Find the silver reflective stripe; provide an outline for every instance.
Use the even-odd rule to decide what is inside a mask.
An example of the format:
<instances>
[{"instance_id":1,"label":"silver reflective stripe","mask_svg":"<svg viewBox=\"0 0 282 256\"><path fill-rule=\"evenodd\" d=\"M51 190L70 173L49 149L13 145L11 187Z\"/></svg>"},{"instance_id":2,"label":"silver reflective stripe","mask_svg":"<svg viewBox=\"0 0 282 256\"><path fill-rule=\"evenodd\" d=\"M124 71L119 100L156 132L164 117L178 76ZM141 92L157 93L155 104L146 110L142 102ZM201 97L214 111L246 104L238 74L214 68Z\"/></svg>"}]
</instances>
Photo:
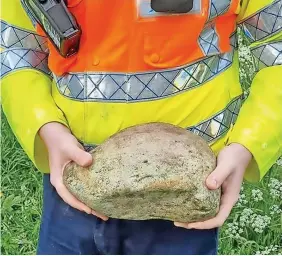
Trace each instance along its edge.
<instances>
[{"instance_id":1,"label":"silver reflective stripe","mask_svg":"<svg viewBox=\"0 0 282 256\"><path fill-rule=\"evenodd\" d=\"M9 49L0 53L1 59L1 78L13 71L20 69L26 68L30 68L39 70L47 74L51 74L48 68L47 60L48 56L47 54L40 51L37 51L29 49Z\"/></svg>"},{"instance_id":2,"label":"silver reflective stripe","mask_svg":"<svg viewBox=\"0 0 282 256\"><path fill-rule=\"evenodd\" d=\"M234 51L234 47L231 52L206 58L192 64L179 68L171 70L141 73L130 73L126 74L122 73L71 73L61 77L54 76L59 90L63 95L76 100L97 101L106 101L129 102L152 100L163 98L187 91L200 86L218 75L232 65ZM234 43L234 37L231 41L232 46Z\"/></svg>"},{"instance_id":3,"label":"silver reflective stripe","mask_svg":"<svg viewBox=\"0 0 282 256\"><path fill-rule=\"evenodd\" d=\"M3 21L1 21L1 47L6 48L27 48L35 50L47 52L48 51L47 46L47 38L39 35L32 31L26 30L23 29L9 24Z\"/></svg>"},{"instance_id":4,"label":"silver reflective stripe","mask_svg":"<svg viewBox=\"0 0 282 256\"><path fill-rule=\"evenodd\" d=\"M210 0L210 5L209 16L208 20L211 20L227 12L228 11L231 4L231 0Z\"/></svg>"},{"instance_id":5,"label":"silver reflective stripe","mask_svg":"<svg viewBox=\"0 0 282 256\"><path fill-rule=\"evenodd\" d=\"M189 130L198 135L202 137L208 142L212 142L217 139L221 137L223 135L230 129L231 125L235 123L236 120L240 110L242 102L241 97L234 99L223 111L222 111L217 114L213 117L193 127L188 128Z\"/></svg>"},{"instance_id":6,"label":"silver reflective stripe","mask_svg":"<svg viewBox=\"0 0 282 256\"><path fill-rule=\"evenodd\" d=\"M272 4L261 10L247 19L241 23L241 25L245 34L251 42L254 42L259 40L264 39L281 31L282 31L282 0L275 0Z\"/></svg>"},{"instance_id":7,"label":"silver reflective stripe","mask_svg":"<svg viewBox=\"0 0 282 256\"><path fill-rule=\"evenodd\" d=\"M167 13L155 12L151 7L151 0L136 0L136 1L138 16L144 18L156 17L160 16L185 15L196 14L201 13L201 0L194 0L192 10L187 13L179 14Z\"/></svg>"},{"instance_id":8,"label":"silver reflective stripe","mask_svg":"<svg viewBox=\"0 0 282 256\"><path fill-rule=\"evenodd\" d=\"M198 41L200 47L202 51L205 56L209 56L213 55L218 54L220 53L219 46L219 38L215 28L215 24L211 23L208 23L203 30L200 35Z\"/></svg>"},{"instance_id":9,"label":"silver reflective stripe","mask_svg":"<svg viewBox=\"0 0 282 256\"><path fill-rule=\"evenodd\" d=\"M277 65L282 65L282 42L274 42L276 43L271 43L259 46L252 49L251 51L254 57L255 61L256 70L258 71L266 67Z\"/></svg>"},{"instance_id":10,"label":"silver reflective stripe","mask_svg":"<svg viewBox=\"0 0 282 256\"><path fill-rule=\"evenodd\" d=\"M209 143L213 143L214 142L223 136L228 132L231 127L231 125L235 124L237 118L242 104L242 99L243 98L239 97L232 100L226 107L226 108L221 111L214 116L196 125L191 127L187 127L186 129L200 136L204 139ZM97 145L82 143L84 142L80 141L81 143L88 152L97 147Z\"/></svg>"}]
</instances>

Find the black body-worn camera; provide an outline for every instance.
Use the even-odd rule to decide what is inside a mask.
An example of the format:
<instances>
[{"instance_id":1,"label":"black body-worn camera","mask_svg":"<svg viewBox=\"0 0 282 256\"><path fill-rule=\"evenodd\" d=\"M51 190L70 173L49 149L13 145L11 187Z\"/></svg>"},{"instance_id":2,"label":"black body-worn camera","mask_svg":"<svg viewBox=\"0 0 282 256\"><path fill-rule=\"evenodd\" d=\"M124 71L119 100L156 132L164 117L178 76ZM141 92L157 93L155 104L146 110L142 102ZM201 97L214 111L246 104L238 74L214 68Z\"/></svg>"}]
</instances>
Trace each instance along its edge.
<instances>
[{"instance_id":1,"label":"black body-worn camera","mask_svg":"<svg viewBox=\"0 0 282 256\"><path fill-rule=\"evenodd\" d=\"M24 0L22 1L31 13L33 17L36 21L42 28L61 56L65 57L69 57L73 55L78 52L80 39L81 35L81 31L75 19L71 14L67 8L63 0Z\"/></svg>"}]
</instances>

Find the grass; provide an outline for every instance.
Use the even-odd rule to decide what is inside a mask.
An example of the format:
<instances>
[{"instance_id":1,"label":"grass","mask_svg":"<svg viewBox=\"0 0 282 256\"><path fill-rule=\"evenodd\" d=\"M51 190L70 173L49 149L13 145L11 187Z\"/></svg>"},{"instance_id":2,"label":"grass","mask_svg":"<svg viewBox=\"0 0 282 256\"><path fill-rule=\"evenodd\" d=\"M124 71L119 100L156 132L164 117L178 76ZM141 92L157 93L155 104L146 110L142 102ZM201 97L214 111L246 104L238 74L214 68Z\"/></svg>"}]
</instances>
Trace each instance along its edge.
<instances>
[{"instance_id":1,"label":"grass","mask_svg":"<svg viewBox=\"0 0 282 256\"><path fill-rule=\"evenodd\" d=\"M1 254L34 254L35 252L39 229L42 205L42 185L41 187L42 176L35 168L22 149L19 145L10 129L8 124L4 116L2 116L1 129L1 151L2 155L1 162L1 244Z\"/></svg>"},{"instance_id":2,"label":"grass","mask_svg":"<svg viewBox=\"0 0 282 256\"><path fill-rule=\"evenodd\" d=\"M1 168L2 174L1 187L1 250L1 254L35 254L38 236L42 206L42 176L35 168L19 145L14 137L3 114L1 123L2 133L1 137L2 163ZM220 243L219 254L254 254L258 252L265 254L275 254L282 253L281 247L281 224L282 220L279 206L281 210L281 191L279 196L274 197L274 192L278 193L282 186L282 167L275 165L260 184L244 184L240 202L233 210L231 215L221 231L220 236ZM273 205L277 205L278 209L274 214ZM274 179L277 179L279 183L275 188ZM268 219L265 215L271 217L271 220ZM254 194L254 189L258 190Z\"/></svg>"}]
</instances>

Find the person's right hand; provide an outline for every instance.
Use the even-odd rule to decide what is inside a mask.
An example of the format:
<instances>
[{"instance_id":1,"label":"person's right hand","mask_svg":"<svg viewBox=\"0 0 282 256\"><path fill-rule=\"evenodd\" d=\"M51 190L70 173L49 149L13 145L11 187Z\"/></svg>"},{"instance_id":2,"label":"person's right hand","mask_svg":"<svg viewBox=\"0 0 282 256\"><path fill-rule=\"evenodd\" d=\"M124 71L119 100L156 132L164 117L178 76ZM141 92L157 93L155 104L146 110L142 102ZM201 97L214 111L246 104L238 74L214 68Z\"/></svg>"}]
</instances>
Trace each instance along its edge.
<instances>
[{"instance_id":1,"label":"person's right hand","mask_svg":"<svg viewBox=\"0 0 282 256\"><path fill-rule=\"evenodd\" d=\"M109 218L99 213L98 213L81 202L72 195L67 189L63 183L63 171L65 167L69 162L73 161L84 168L92 164L92 157L90 153L85 152L82 146L77 140L71 133L68 128L61 124L56 122L46 123L39 131L39 134L46 146L48 151L49 156L50 176L50 182L55 188L60 197L68 204L73 207L88 214L92 214L106 221Z\"/></svg>"}]
</instances>

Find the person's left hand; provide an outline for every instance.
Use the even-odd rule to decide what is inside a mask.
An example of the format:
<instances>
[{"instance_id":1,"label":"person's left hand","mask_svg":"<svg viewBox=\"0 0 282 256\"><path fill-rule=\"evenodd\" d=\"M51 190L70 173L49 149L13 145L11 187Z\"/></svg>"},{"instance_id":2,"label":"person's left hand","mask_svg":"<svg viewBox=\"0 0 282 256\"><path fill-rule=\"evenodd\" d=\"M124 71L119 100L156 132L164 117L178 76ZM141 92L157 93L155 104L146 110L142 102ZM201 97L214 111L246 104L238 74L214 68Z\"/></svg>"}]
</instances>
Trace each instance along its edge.
<instances>
[{"instance_id":1,"label":"person's left hand","mask_svg":"<svg viewBox=\"0 0 282 256\"><path fill-rule=\"evenodd\" d=\"M245 171L252 158L252 154L243 146L241 144L233 143L223 149L219 154L217 160L217 166L215 170L210 174L206 180L206 184L209 189L213 190L218 189L221 185L222 192L220 206L219 211L215 217L211 219L202 222L186 223L175 222L174 225L178 227L181 227L189 229L210 229L222 226L225 221L228 217L233 207L237 201L239 197L240 191Z\"/></svg>"}]
</instances>

